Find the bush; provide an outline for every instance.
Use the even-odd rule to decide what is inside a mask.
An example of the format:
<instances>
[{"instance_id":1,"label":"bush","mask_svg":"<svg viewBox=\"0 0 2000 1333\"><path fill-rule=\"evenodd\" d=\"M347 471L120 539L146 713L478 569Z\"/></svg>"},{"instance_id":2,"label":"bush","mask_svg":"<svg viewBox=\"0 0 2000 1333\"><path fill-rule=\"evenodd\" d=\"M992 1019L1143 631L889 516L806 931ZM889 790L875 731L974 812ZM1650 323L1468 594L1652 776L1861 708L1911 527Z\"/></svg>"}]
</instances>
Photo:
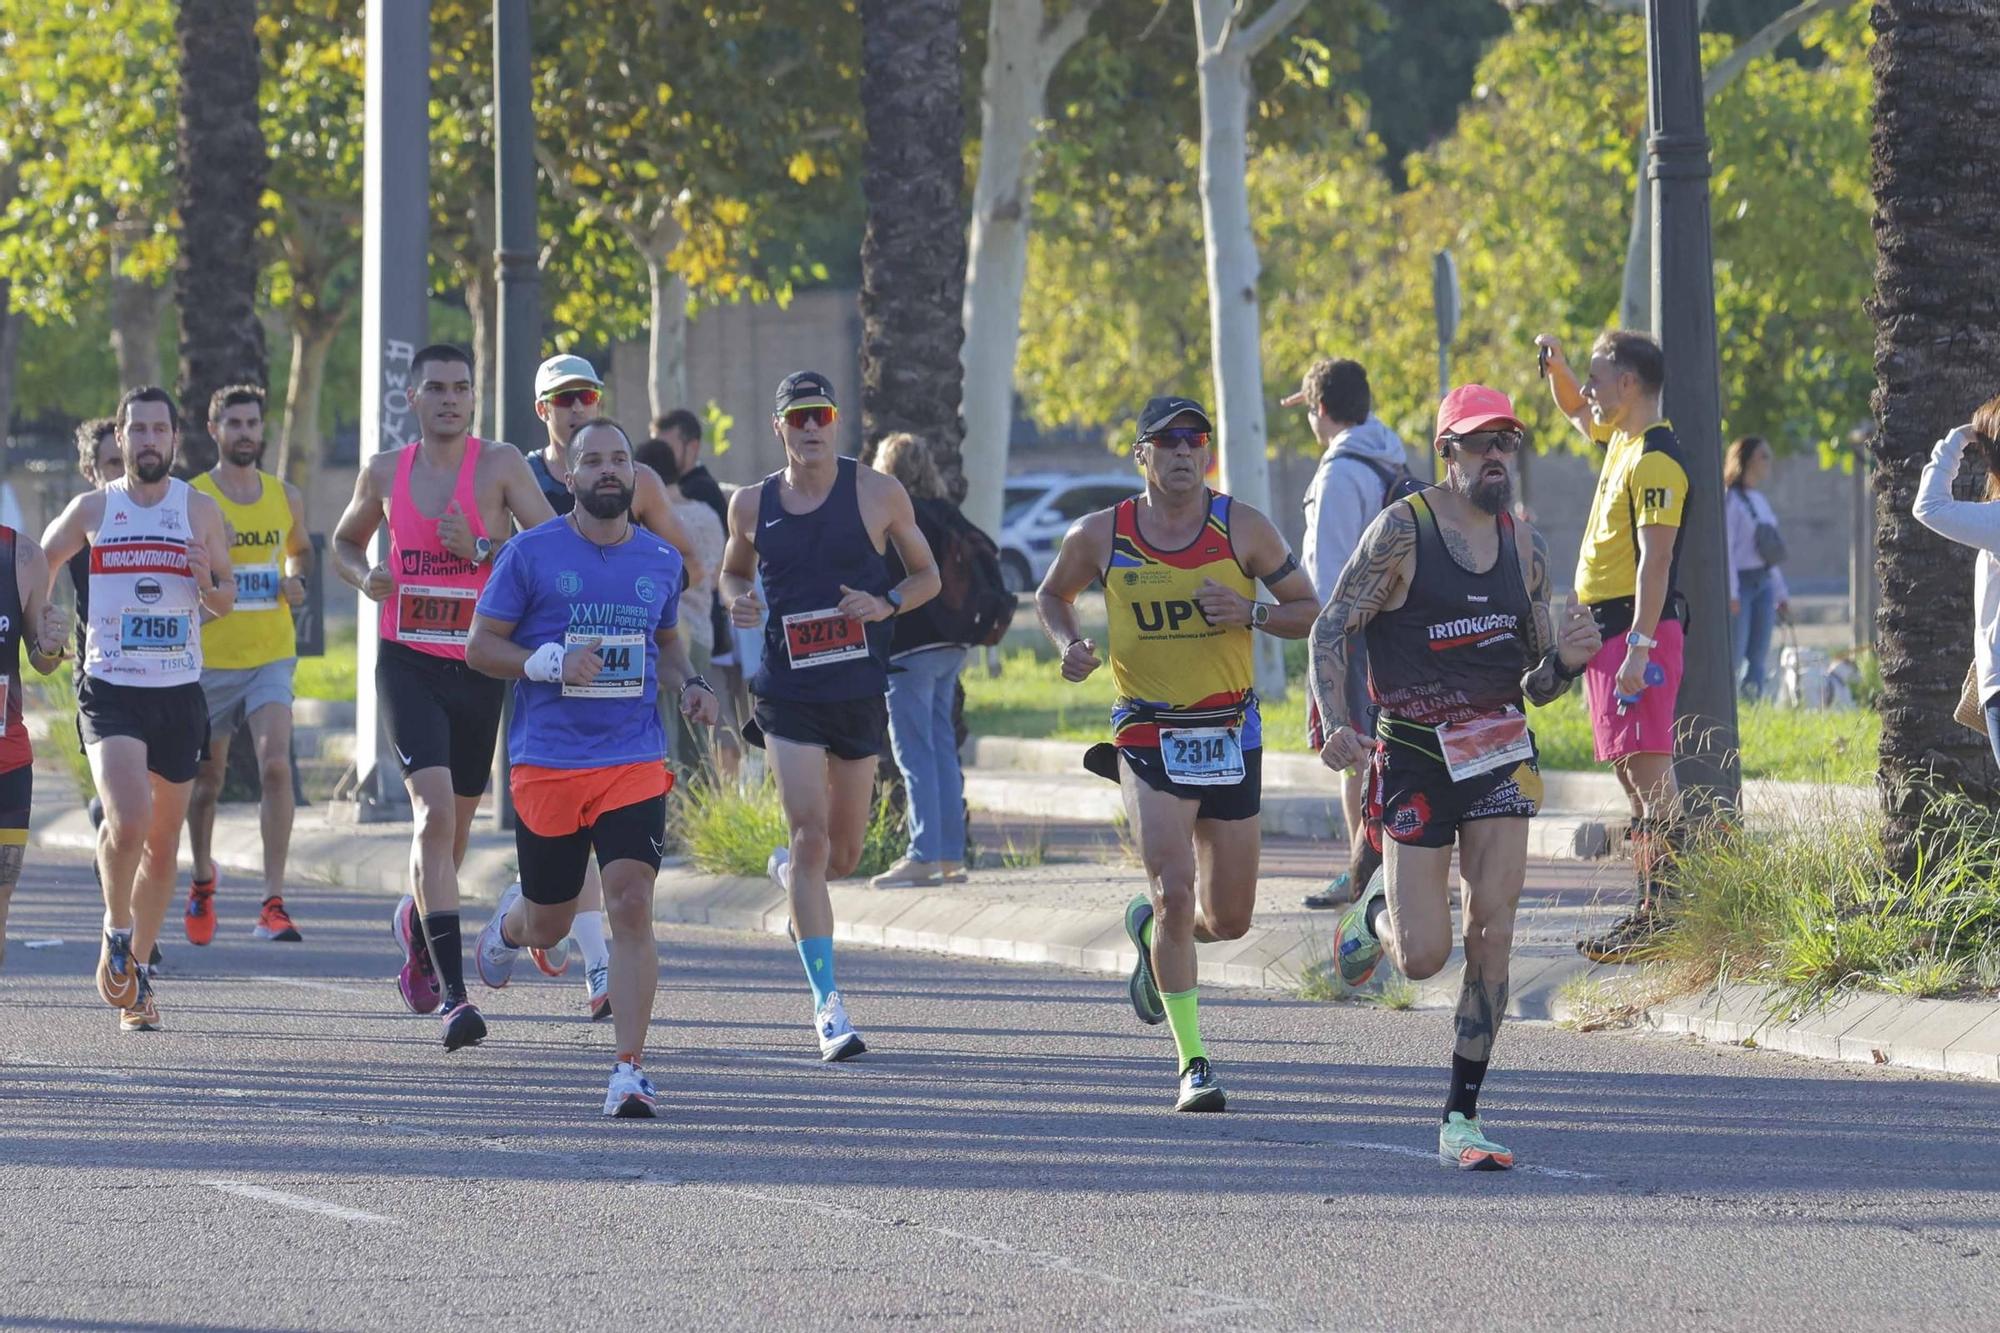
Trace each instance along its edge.
<instances>
[{"instance_id":1,"label":"bush","mask_svg":"<svg viewBox=\"0 0 2000 1333\"><path fill-rule=\"evenodd\" d=\"M789 831L774 781L768 778L756 786L744 787L729 783L690 782L675 788L669 812L670 828L692 862L707 873L742 876L763 876L772 850L789 843ZM867 831L857 876L871 876L884 871L905 851L906 839L904 820L885 799L878 799Z\"/></svg>"}]
</instances>

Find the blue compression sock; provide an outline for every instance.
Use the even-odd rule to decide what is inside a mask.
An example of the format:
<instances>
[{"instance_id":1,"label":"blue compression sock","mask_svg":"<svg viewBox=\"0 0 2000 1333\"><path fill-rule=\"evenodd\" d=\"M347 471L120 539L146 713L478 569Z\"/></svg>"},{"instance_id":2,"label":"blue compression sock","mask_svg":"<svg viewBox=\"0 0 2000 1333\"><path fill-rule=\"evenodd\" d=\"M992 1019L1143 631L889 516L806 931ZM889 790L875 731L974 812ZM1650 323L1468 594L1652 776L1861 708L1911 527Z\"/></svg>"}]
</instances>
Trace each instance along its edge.
<instances>
[{"instance_id":1,"label":"blue compression sock","mask_svg":"<svg viewBox=\"0 0 2000 1333\"><path fill-rule=\"evenodd\" d=\"M816 1008L824 1004L827 996L836 989L832 937L813 937L799 940L797 946L812 989Z\"/></svg>"}]
</instances>

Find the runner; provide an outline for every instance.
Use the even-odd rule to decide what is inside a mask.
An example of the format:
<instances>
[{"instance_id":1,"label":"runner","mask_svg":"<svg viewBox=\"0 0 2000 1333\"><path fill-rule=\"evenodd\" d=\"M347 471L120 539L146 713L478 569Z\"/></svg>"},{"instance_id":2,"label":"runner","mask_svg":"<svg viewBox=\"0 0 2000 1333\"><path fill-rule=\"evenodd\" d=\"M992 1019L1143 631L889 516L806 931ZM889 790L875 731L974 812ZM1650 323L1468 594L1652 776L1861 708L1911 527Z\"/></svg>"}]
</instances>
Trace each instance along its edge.
<instances>
[{"instance_id":1,"label":"runner","mask_svg":"<svg viewBox=\"0 0 2000 1333\"><path fill-rule=\"evenodd\" d=\"M1441 972L1452 950L1449 872L1455 843L1461 867L1465 961L1449 1092L1438 1137L1441 1161L1467 1170L1511 1168L1513 1153L1485 1136L1476 1103L1507 1002L1509 953L1527 853L1528 822L1539 810L1542 785L1522 698L1545 705L1566 691L1600 646L1588 610L1573 606L1563 617L1559 646L1552 637L1545 539L1511 517L1513 462L1525 435L1507 395L1477 384L1454 389L1440 405L1434 443L1447 466L1441 485L1391 505L1372 524L1313 629L1314 690L1328 730L1321 760L1337 771L1368 762L1370 813L1387 838L1384 876L1342 915L1337 943L1339 972L1350 987L1366 983L1385 949L1397 967L1414 980ZM1366 635L1372 700L1380 707L1378 740L1357 733L1343 687L1348 637Z\"/></svg>"},{"instance_id":2,"label":"runner","mask_svg":"<svg viewBox=\"0 0 2000 1333\"><path fill-rule=\"evenodd\" d=\"M1112 714L1115 743L1094 748L1085 766L1122 784L1128 820L1147 870L1150 889L1129 904L1124 921L1138 955L1127 991L1142 1022L1170 1025L1180 1075L1176 1111L1223 1111L1227 1100L1199 1035L1196 943L1242 937L1254 912L1261 839L1261 719L1253 683L1253 629L1283 638L1305 638L1318 606L1312 584L1267 516L1205 486L1214 426L1200 404L1182 397L1154 397L1140 413L1134 454L1146 482L1145 494L1085 516L1072 525L1036 596L1041 623L1061 657L1063 678L1080 683L1102 665L1095 642L1083 636L1073 603L1092 582L1103 583L1109 626L1108 656L1118 696ZM1258 581L1272 593L1276 604L1257 600Z\"/></svg>"},{"instance_id":3,"label":"runner","mask_svg":"<svg viewBox=\"0 0 2000 1333\"><path fill-rule=\"evenodd\" d=\"M151 386L126 391L116 417L126 476L72 501L47 529L43 544L52 571L89 543L91 551L84 675L78 689L80 725L94 781L106 809L96 853L107 913L96 982L102 999L121 1010L122 1029L147 1032L161 1026L148 962L172 895L181 827L206 734L206 706L200 689L202 620L228 614L236 596L226 524L214 500L169 475L179 439L179 409L166 390Z\"/></svg>"},{"instance_id":4,"label":"runner","mask_svg":"<svg viewBox=\"0 0 2000 1333\"><path fill-rule=\"evenodd\" d=\"M0 566L12 575L0 579L0 965L5 959L5 928L12 897L22 867L32 803L32 746L23 715L22 649L38 672L52 673L66 654L69 615L50 599L51 581L41 546L15 530L0 524Z\"/></svg>"},{"instance_id":5,"label":"runner","mask_svg":"<svg viewBox=\"0 0 2000 1333\"><path fill-rule=\"evenodd\" d=\"M79 459L79 471L93 491L124 477L124 464L117 435L117 419L103 416L80 422L75 435ZM72 590L75 613L75 658L73 690L81 686L88 616L88 594L91 551L87 540L66 565ZM93 793L87 807L94 832L102 824L103 813L102 799ZM78 753L85 754L80 713L76 719ZM157 942L150 952L149 963L157 967L162 961Z\"/></svg>"},{"instance_id":6,"label":"runner","mask_svg":"<svg viewBox=\"0 0 2000 1333\"><path fill-rule=\"evenodd\" d=\"M846 1060L867 1050L847 1016L836 982L832 944L833 916L827 881L854 873L862 851L879 757L886 743L887 620L932 598L941 587L934 560L916 525L913 504L898 481L835 453L837 409L832 383L813 371L789 375L776 390L773 427L786 452L787 467L733 496L720 590L736 627L756 626L769 600L762 665L751 685L757 700L744 738L767 749L786 814L790 845L773 850L768 871L789 896L792 931L814 996L814 1028L824 1061ZM882 553L892 542L910 574L892 588Z\"/></svg>"},{"instance_id":7,"label":"runner","mask_svg":"<svg viewBox=\"0 0 2000 1333\"><path fill-rule=\"evenodd\" d=\"M503 685L466 667L464 657L477 596L490 579L492 560L517 524L525 530L554 517L529 468L516 448L468 435L474 393L471 356L461 348L437 343L415 353L410 400L420 422L421 440L370 458L333 536L335 572L379 605L375 689L413 806L412 892L399 903L391 922L404 958L398 986L412 1012L429 1013L441 1004L444 1048L450 1052L484 1039L487 1024L465 994L457 873L491 766L504 699ZM390 558L374 565L368 547L386 521Z\"/></svg>"},{"instance_id":8,"label":"runner","mask_svg":"<svg viewBox=\"0 0 2000 1333\"><path fill-rule=\"evenodd\" d=\"M292 609L302 604L313 552L301 493L296 487L262 471L265 393L255 386L237 385L216 390L209 407L209 429L218 446L217 466L195 479L193 486L217 501L230 528L237 596L233 613L204 630L202 687L208 712L208 754L196 776L188 817L193 880L184 913L184 927L190 943L206 946L215 937L217 873L211 855L215 816L235 731L247 721L259 771L264 892L254 938L295 943L302 939L281 898L294 816L294 791L290 758L296 645Z\"/></svg>"},{"instance_id":9,"label":"runner","mask_svg":"<svg viewBox=\"0 0 2000 1333\"><path fill-rule=\"evenodd\" d=\"M479 938L476 955L482 981L494 989L507 985L521 947L550 947L571 931L594 852L614 917L613 1019L618 1050L603 1109L607 1117L652 1118L656 1093L641 1067L659 969L651 903L665 838L666 742L654 695L662 680L689 716L714 720L716 698L690 666L676 630L682 559L667 541L635 525L631 517L636 475L629 438L615 423L599 418L574 430L564 468L572 489L572 512L524 532L505 551L477 605L467 664L495 678L517 680L509 747L520 879L508 888Z\"/></svg>"}]
</instances>

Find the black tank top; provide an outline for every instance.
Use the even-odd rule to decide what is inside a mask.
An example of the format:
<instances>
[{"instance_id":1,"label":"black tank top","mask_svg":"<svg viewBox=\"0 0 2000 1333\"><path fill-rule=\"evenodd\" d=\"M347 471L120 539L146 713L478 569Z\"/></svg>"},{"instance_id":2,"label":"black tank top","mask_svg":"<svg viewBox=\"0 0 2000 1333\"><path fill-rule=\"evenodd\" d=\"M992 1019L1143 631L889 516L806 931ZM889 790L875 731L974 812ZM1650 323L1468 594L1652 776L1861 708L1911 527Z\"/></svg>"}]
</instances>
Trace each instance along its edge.
<instances>
[{"instance_id":1,"label":"black tank top","mask_svg":"<svg viewBox=\"0 0 2000 1333\"><path fill-rule=\"evenodd\" d=\"M862 699L886 693L888 648L893 621L878 622L865 626L865 652L817 665L795 668L784 618L831 610L843 599L842 586L881 595L891 587L886 559L876 548L862 516L858 498L857 461L839 457L835 482L824 503L808 514L785 512L779 499L783 472L769 475L761 485L755 541L769 614L764 632L764 663L749 687L760 696L802 702L830 702ZM812 639L801 626L801 651L810 651Z\"/></svg>"},{"instance_id":2,"label":"black tank top","mask_svg":"<svg viewBox=\"0 0 2000 1333\"><path fill-rule=\"evenodd\" d=\"M557 482L550 473L542 452L538 450L528 456L528 464L540 488L557 515L568 515L574 507L575 497L566 483Z\"/></svg>"},{"instance_id":3,"label":"black tank top","mask_svg":"<svg viewBox=\"0 0 2000 1333\"><path fill-rule=\"evenodd\" d=\"M23 719L23 686L21 666L25 611L20 595L16 556L16 531L0 524L0 676L6 676L4 713L0 713L0 771L11 771L32 758Z\"/></svg>"},{"instance_id":4,"label":"black tank top","mask_svg":"<svg viewBox=\"0 0 2000 1333\"><path fill-rule=\"evenodd\" d=\"M1370 695L1388 717L1426 726L1457 722L1523 703L1520 681L1527 668L1532 606L1523 580L1513 520L1504 514L1497 517L1500 552L1492 569L1480 574L1464 569L1446 549L1428 500L1420 495L1406 500L1417 520L1416 566L1405 605L1376 615L1366 626Z\"/></svg>"}]
</instances>

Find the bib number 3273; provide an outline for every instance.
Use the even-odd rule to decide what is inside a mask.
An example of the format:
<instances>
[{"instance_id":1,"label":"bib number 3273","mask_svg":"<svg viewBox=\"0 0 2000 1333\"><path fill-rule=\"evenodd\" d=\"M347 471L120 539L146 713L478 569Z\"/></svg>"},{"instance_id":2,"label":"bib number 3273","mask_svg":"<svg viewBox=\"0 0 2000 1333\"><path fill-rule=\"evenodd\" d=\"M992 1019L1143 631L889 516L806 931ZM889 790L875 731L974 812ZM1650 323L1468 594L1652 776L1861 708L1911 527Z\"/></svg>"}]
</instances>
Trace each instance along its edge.
<instances>
[{"instance_id":1,"label":"bib number 3273","mask_svg":"<svg viewBox=\"0 0 2000 1333\"><path fill-rule=\"evenodd\" d=\"M562 694L566 697L601 698L638 698L642 692L645 670L644 636L637 634L612 634L598 635L571 631L565 635L565 650L574 650L594 638L599 640L596 650L602 663L598 676L588 685L562 684Z\"/></svg>"},{"instance_id":2,"label":"bib number 3273","mask_svg":"<svg viewBox=\"0 0 2000 1333\"><path fill-rule=\"evenodd\" d=\"M1233 727L1163 729L1159 731L1163 764L1169 779L1178 784L1192 786L1221 786L1238 784L1245 779L1244 756L1238 731Z\"/></svg>"},{"instance_id":3,"label":"bib number 3273","mask_svg":"<svg viewBox=\"0 0 2000 1333\"><path fill-rule=\"evenodd\" d=\"M464 646L468 640L478 595L474 588L405 585L397 589L397 639L406 643Z\"/></svg>"},{"instance_id":4,"label":"bib number 3273","mask_svg":"<svg viewBox=\"0 0 2000 1333\"><path fill-rule=\"evenodd\" d=\"M869 655L865 626L837 609L786 615L782 622L790 664L795 669L818 667Z\"/></svg>"}]
</instances>

